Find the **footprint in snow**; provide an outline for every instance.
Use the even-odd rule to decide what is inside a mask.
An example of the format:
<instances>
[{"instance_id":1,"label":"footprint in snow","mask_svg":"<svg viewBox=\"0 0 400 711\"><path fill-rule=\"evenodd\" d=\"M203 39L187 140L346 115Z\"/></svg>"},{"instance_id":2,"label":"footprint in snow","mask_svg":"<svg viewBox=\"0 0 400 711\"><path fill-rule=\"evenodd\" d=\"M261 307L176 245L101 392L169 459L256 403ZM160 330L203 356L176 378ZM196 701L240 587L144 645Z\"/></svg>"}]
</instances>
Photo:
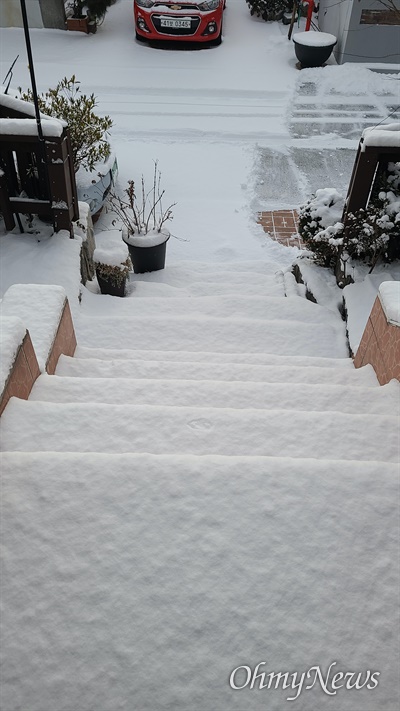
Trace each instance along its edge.
<instances>
[{"instance_id":1,"label":"footprint in snow","mask_svg":"<svg viewBox=\"0 0 400 711\"><path fill-rule=\"evenodd\" d=\"M212 427L212 423L208 420L204 418L199 418L201 419L196 419L191 421L187 423L190 428L196 430L210 430Z\"/></svg>"}]
</instances>

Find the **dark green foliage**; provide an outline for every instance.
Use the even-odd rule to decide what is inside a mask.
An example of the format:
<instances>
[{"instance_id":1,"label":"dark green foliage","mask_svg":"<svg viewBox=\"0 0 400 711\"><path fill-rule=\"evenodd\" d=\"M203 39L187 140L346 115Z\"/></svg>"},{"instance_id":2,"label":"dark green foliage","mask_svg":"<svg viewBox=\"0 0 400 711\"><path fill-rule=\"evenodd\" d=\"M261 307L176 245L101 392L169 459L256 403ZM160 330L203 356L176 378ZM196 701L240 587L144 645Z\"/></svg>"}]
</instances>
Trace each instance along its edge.
<instances>
[{"instance_id":1,"label":"dark green foliage","mask_svg":"<svg viewBox=\"0 0 400 711\"><path fill-rule=\"evenodd\" d=\"M115 3L115 0L70 0L68 7L72 12L72 16L79 18L87 14L90 20L100 23L103 21L107 11L110 6Z\"/></svg>"},{"instance_id":2,"label":"dark green foliage","mask_svg":"<svg viewBox=\"0 0 400 711\"><path fill-rule=\"evenodd\" d=\"M374 182L368 207L347 215L345 226L340 220L340 211L343 201L335 189L321 189L300 209L299 232L306 246L314 253L316 262L324 266L336 269L341 259L346 261L350 258L367 261L372 271L378 260L391 261L400 257L400 162L389 164L381 168Z\"/></svg>"},{"instance_id":3,"label":"dark green foliage","mask_svg":"<svg viewBox=\"0 0 400 711\"><path fill-rule=\"evenodd\" d=\"M54 89L50 89L38 97L40 111L52 117L65 120L69 127L74 165L76 172L81 166L89 171L93 170L96 164L107 160L110 154L110 147L107 137L108 132L112 125L112 121L109 116L101 117L97 116L94 111L97 103L94 93L89 96L80 93L80 84L73 75L70 79L63 78ZM31 89L24 93L20 89L21 99L32 102L33 98Z\"/></svg>"},{"instance_id":4,"label":"dark green foliage","mask_svg":"<svg viewBox=\"0 0 400 711\"><path fill-rule=\"evenodd\" d=\"M87 13L89 18L96 21L97 23L101 23L103 21L109 7L113 4L114 0L85 0L85 5L87 9Z\"/></svg>"},{"instance_id":5,"label":"dark green foliage","mask_svg":"<svg viewBox=\"0 0 400 711\"><path fill-rule=\"evenodd\" d=\"M267 21L276 20L281 18L284 12L292 9L293 5L293 0L246 0L249 7L251 15L255 15Z\"/></svg>"},{"instance_id":6,"label":"dark green foliage","mask_svg":"<svg viewBox=\"0 0 400 711\"><path fill-rule=\"evenodd\" d=\"M336 261L342 225L340 221L343 208L343 199L335 189L326 188L318 190L304 206L300 208L299 221L299 233L307 248L314 252L316 262L326 267L334 267Z\"/></svg>"},{"instance_id":7,"label":"dark green foliage","mask_svg":"<svg viewBox=\"0 0 400 711\"><path fill-rule=\"evenodd\" d=\"M350 214L347 219L344 234L349 253L363 259L369 260L373 269L380 256L387 262L400 257L400 162L398 163L390 163L378 174L373 187L369 204L366 210L361 209L354 214Z\"/></svg>"}]
</instances>

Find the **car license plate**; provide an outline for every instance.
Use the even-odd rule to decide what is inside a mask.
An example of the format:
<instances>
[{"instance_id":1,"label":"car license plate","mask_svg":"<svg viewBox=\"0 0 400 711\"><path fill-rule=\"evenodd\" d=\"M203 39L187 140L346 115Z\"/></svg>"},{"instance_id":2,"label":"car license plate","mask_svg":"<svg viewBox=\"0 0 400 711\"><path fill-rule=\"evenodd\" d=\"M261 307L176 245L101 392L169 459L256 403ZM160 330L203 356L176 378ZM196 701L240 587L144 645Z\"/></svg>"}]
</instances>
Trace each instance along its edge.
<instances>
[{"instance_id":1,"label":"car license plate","mask_svg":"<svg viewBox=\"0 0 400 711\"><path fill-rule=\"evenodd\" d=\"M161 27L172 28L185 28L190 29L191 25L190 19L179 19L161 18L160 23Z\"/></svg>"}]
</instances>

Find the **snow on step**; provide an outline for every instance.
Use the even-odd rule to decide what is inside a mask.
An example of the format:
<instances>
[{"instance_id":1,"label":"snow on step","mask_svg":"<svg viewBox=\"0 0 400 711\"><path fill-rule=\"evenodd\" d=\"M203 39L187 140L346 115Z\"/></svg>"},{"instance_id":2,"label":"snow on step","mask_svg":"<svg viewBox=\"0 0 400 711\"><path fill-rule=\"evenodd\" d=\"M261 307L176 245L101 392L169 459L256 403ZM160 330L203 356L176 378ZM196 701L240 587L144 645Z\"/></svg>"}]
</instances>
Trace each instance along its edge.
<instances>
[{"instance_id":1,"label":"snow on step","mask_svg":"<svg viewBox=\"0 0 400 711\"><path fill-rule=\"evenodd\" d=\"M273 262L250 261L248 262L224 262L219 265L215 263L185 262L168 265L164 269L157 272L141 274L130 274L130 284L134 295L143 296L174 296L178 288L183 293L195 296L225 294L277 296L285 296L283 276L280 266Z\"/></svg>"},{"instance_id":2,"label":"snow on step","mask_svg":"<svg viewBox=\"0 0 400 711\"><path fill-rule=\"evenodd\" d=\"M254 281L249 281L247 276L244 277L239 274L235 278L228 281L221 281L215 276L216 281L194 281L184 285L176 286L168 284L152 282L151 283L137 280L131 275L128 289L132 297L147 297L162 296L163 298L181 296L186 295L187 297L228 295L265 296L285 297L285 293L284 282L267 277L261 279L257 276ZM106 296L104 300L110 301L111 297ZM87 294L85 293L84 299L87 299Z\"/></svg>"},{"instance_id":3,"label":"snow on step","mask_svg":"<svg viewBox=\"0 0 400 711\"><path fill-rule=\"evenodd\" d=\"M232 691L227 680L235 666L266 661L266 672L305 671L315 663L326 669L332 660L345 660L333 670L350 671L384 670L386 679L397 678L397 636L391 628L397 614L398 568L398 480L396 466L384 463L255 458L31 453L2 455L2 540L4 563L2 582L2 698L4 709L94 711L170 709L205 711L235 711L290 708L287 689ZM393 708L393 685L380 682L376 690L357 690L341 708L369 711ZM337 707L318 684L298 699L301 708L326 710ZM243 639L247 629L251 641Z\"/></svg>"},{"instance_id":4,"label":"snow on step","mask_svg":"<svg viewBox=\"0 0 400 711\"><path fill-rule=\"evenodd\" d=\"M289 365L301 367L315 366L320 367L344 367L354 371L354 365L351 358L329 358L306 356L292 356L263 353L239 353L191 352L179 350L167 351L144 350L101 348L93 348L82 346L78 344L74 356L80 358L93 358L103 360L147 360L160 361L164 360L173 361L186 361L212 363L241 363L265 365Z\"/></svg>"},{"instance_id":5,"label":"snow on step","mask_svg":"<svg viewBox=\"0 0 400 711\"><path fill-rule=\"evenodd\" d=\"M234 382L169 380L148 380L92 378L88 379L44 375L37 379L29 400L66 403L84 403L97 402L115 404L122 404L174 406L185 406L228 408L282 409L295 411L337 411L350 413L387 414L400 416L400 384L393 380L385 386L368 388L328 384L324 385L291 383Z\"/></svg>"},{"instance_id":6,"label":"snow on step","mask_svg":"<svg viewBox=\"0 0 400 711\"><path fill-rule=\"evenodd\" d=\"M154 282L163 282L172 284L174 282L186 284L195 280L203 281L208 279L223 280L224 275L230 280L237 275L246 276L250 282L255 277L261 276L273 279L281 272L281 268L278 263L271 261L252 260L244 261L223 261L220 263L213 262L185 261L184 260L174 263L167 263L165 269L158 272L136 274L132 275L135 280Z\"/></svg>"},{"instance_id":7,"label":"snow on step","mask_svg":"<svg viewBox=\"0 0 400 711\"><path fill-rule=\"evenodd\" d=\"M144 300L137 301L127 298L120 301L115 305L115 317L121 319L151 318L157 317L162 313L164 317L197 317L253 319L271 321L282 320L296 321L319 324L329 323L335 326L344 326L339 312L330 311L323 307L305 299L289 299L281 297L268 297L240 295L230 296L176 297L166 299L158 297L150 297ZM97 318L101 320L104 315L98 307L98 300L96 300L97 312Z\"/></svg>"},{"instance_id":8,"label":"snow on step","mask_svg":"<svg viewBox=\"0 0 400 711\"><path fill-rule=\"evenodd\" d=\"M342 367L332 368L315 366L269 365L223 362L213 363L186 361L113 360L83 359L62 355L57 364L56 375L83 378L126 378L164 380L200 380L258 382L319 383L348 385L353 386L362 385L368 387L379 386L373 367L368 365L358 369Z\"/></svg>"},{"instance_id":9,"label":"snow on step","mask_svg":"<svg viewBox=\"0 0 400 711\"><path fill-rule=\"evenodd\" d=\"M339 412L297 412L295 418L293 412L276 409L270 410L148 406L93 404L60 404L24 401L12 397L1 419L1 447L2 451L119 452L147 452L155 454L204 454L268 456L309 457L324 459L344 459L398 461L399 456L398 417L388 416L343 414Z\"/></svg>"},{"instance_id":10,"label":"snow on step","mask_svg":"<svg viewBox=\"0 0 400 711\"><path fill-rule=\"evenodd\" d=\"M123 342L126 348L168 350L209 351L238 353L247 352L318 356L323 357L349 357L345 336L345 327L342 322L313 324L293 320L273 321L257 319L232 318L228 319L201 317L183 317L161 316L148 318L137 315L133 319L113 317L107 315L102 318L100 329L96 319L80 319L76 324L77 339L83 346L104 347L105 343L113 349Z\"/></svg>"}]
</instances>

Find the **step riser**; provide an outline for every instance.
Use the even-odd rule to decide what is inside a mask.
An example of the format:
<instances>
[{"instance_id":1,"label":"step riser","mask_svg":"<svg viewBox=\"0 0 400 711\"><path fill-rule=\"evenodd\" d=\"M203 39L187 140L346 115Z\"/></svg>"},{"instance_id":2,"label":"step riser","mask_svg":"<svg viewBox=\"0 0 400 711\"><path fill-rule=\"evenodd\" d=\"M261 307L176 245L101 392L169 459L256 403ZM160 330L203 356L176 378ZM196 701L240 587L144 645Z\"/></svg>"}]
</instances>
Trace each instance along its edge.
<instances>
[{"instance_id":1,"label":"step riser","mask_svg":"<svg viewBox=\"0 0 400 711\"><path fill-rule=\"evenodd\" d=\"M331 325L302 323L291 321L270 321L234 319L230 320L219 319L159 318L149 319L135 318L135 320L102 318L97 325L96 320L76 323L77 340L81 345L93 347L103 347L106 338L109 348L117 348L122 342L126 348L139 349L175 350L179 347L186 351L208 351L236 353L244 352L283 354L344 358L348 358L348 349L346 344L344 324L340 323L336 328Z\"/></svg>"},{"instance_id":2,"label":"step riser","mask_svg":"<svg viewBox=\"0 0 400 711\"><path fill-rule=\"evenodd\" d=\"M272 366L229 364L215 364L176 362L112 361L100 361L96 360L71 358L61 356L57 368L56 374L60 376L87 378L125 378L163 380L209 380L230 382L234 381L251 382L266 382L330 384L337 384L353 386L377 386L377 381L372 368L353 369L341 368L336 369L324 368L300 368Z\"/></svg>"},{"instance_id":3,"label":"step riser","mask_svg":"<svg viewBox=\"0 0 400 711\"><path fill-rule=\"evenodd\" d=\"M172 297L167 299L155 297L150 297L137 303L134 298L128 299L123 299L118 309L118 318L123 319L128 318L133 325L136 318L158 319L161 312L165 319L181 317L187 318L216 319L230 319L270 321L277 321L281 323L285 320L293 322L340 325L342 321L339 312L330 311L312 302L301 299L289 299L282 297L253 297L245 295L240 296L220 297L214 295L202 297Z\"/></svg>"},{"instance_id":4,"label":"step riser","mask_svg":"<svg viewBox=\"0 0 400 711\"><path fill-rule=\"evenodd\" d=\"M398 418L360 415L348 415L340 413L297 413L295 420L292 412L277 410L267 412L252 410L221 410L205 408L173 408L100 405L55 405L47 403L25 402L12 398L1 420L2 451L22 451L141 452L157 454L217 454L231 456L243 455L329 459L346 459L399 461Z\"/></svg>"},{"instance_id":5,"label":"step riser","mask_svg":"<svg viewBox=\"0 0 400 711\"><path fill-rule=\"evenodd\" d=\"M316 367L331 368L344 367L354 371L353 361L349 358L324 358L305 356L297 356L277 355L266 353L239 353L189 352L181 350L163 351L102 348L88 348L78 344L74 356L81 359L86 358L103 360L158 361L184 361L225 364L229 363L276 366Z\"/></svg>"},{"instance_id":6,"label":"step riser","mask_svg":"<svg viewBox=\"0 0 400 711\"><path fill-rule=\"evenodd\" d=\"M204 283L200 282L195 282L190 285L186 285L182 287L188 295L195 297L208 296L212 294L216 296L226 296L231 295L236 296L240 289L248 296L267 297L274 297L278 296L285 297L285 291L283 285L276 284L271 284L267 282L260 284L247 282L243 280L236 279L229 283L213 282ZM146 296L146 292L143 293L139 287L134 293L140 297Z\"/></svg>"},{"instance_id":7,"label":"step riser","mask_svg":"<svg viewBox=\"0 0 400 711\"><path fill-rule=\"evenodd\" d=\"M29 399L36 401L59 403L97 403L144 405L191 407L234 408L240 409L249 408L267 410L279 408L294 411L337 411L357 414L365 411L369 414L399 414L400 404L399 389L394 383L387 388L368 388L326 385L322 387L308 384L266 383L256 383L205 381L164 380L90 379L87 383L81 378L66 378L42 375L37 381Z\"/></svg>"}]
</instances>

